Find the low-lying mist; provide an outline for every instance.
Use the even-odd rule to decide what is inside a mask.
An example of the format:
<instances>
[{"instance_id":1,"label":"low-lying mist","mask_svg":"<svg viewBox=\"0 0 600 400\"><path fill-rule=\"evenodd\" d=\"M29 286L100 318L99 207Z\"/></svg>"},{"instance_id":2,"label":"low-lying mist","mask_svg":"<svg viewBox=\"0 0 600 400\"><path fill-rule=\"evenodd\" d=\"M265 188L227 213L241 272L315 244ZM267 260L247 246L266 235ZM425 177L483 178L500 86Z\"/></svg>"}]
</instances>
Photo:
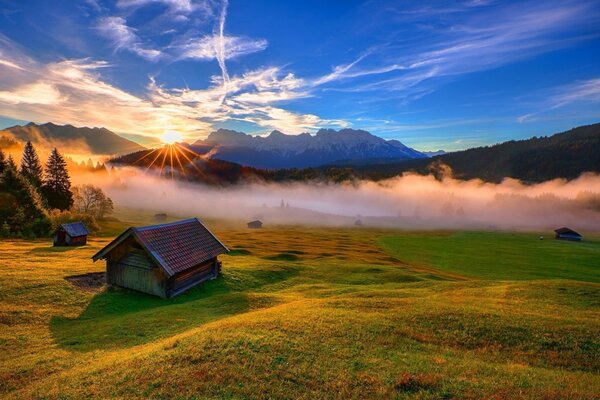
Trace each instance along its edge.
<instances>
[{"instance_id":1,"label":"low-lying mist","mask_svg":"<svg viewBox=\"0 0 600 400\"><path fill-rule=\"evenodd\" d=\"M480 180L465 181L449 178L437 180L432 176L408 174L380 182L362 181L352 184L300 183L252 183L223 188L195 184L161 178L134 168L125 168L102 179L82 175L74 177L74 183L93 183L103 188L117 206L141 209L156 213L163 212L182 217L197 216L201 218L260 219L266 224L353 225L358 219L366 226L396 227L411 229L455 228L476 229L547 229L568 226L575 230L600 231L600 174L585 174L577 179L569 181L558 179L532 185L508 178L499 184L487 183Z\"/></svg>"}]
</instances>

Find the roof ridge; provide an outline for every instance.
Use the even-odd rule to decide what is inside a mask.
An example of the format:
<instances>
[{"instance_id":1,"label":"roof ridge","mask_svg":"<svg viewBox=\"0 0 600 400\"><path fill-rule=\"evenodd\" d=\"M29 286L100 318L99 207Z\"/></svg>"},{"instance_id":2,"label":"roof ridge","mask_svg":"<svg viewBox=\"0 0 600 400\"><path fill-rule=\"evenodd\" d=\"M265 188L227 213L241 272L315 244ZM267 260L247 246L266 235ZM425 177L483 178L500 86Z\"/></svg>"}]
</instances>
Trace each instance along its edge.
<instances>
[{"instance_id":1,"label":"roof ridge","mask_svg":"<svg viewBox=\"0 0 600 400\"><path fill-rule=\"evenodd\" d=\"M141 227L134 227L132 228L138 231L142 231L151 229L155 229L165 227L169 227L178 225L188 223L195 221L200 222L197 218L193 217L195 218L191 218L183 220L175 221L167 223L154 225L149 225Z\"/></svg>"}]
</instances>

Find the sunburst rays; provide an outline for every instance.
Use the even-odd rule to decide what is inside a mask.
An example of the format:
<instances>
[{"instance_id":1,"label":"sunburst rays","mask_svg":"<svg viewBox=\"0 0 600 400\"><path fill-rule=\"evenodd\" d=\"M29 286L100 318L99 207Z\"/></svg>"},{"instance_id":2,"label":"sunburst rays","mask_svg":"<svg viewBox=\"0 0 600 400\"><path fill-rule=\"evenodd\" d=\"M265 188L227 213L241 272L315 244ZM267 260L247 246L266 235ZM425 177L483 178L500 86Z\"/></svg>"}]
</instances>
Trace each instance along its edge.
<instances>
[{"instance_id":1,"label":"sunburst rays","mask_svg":"<svg viewBox=\"0 0 600 400\"><path fill-rule=\"evenodd\" d=\"M160 148L154 149L148 152L133 162L133 165L146 167L146 171L153 170L158 170L159 176L167 176L174 180L180 173L185 178L190 170L186 170L186 167L190 166L196 170L200 175L204 175L203 171L196 165L196 161L205 157L178 143L167 144Z\"/></svg>"}]
</instances>

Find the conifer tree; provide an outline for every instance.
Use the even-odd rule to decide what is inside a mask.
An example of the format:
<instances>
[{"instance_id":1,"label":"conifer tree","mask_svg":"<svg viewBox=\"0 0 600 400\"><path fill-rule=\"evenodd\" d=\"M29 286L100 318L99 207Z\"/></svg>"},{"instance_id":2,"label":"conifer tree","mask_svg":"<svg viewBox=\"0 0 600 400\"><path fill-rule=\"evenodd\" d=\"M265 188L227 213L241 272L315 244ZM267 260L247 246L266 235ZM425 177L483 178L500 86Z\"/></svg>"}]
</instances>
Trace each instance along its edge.
<instances>
[{"instance_id":1,"label":"conifer tree","mask_svg":"<svg viewBox=\"0 0 600 400\"><path fill-rule=\"evenodd\" d=\"M4 152L0 148L0 174L6 169L7 165L7 163Z\"/></svg>"},{"instance_id":2,"label":"conifer tree","mask_svg":"<svg viewBox=\"0 0 600 400\"><path fill-rule=\"evenodd\" d=\"M15 163L13 158L12 155L9 154L6 160L6 165L7 169L9 168L14 170L15 171L17 170L16 163Z\"/></svg>"},{"instance_id":3,"label":"conifer tree","mask_svg":"<svg viewBox=\"0 0 600 400\"><path fill-rule=\"evenodd\" d=\"M30 141L28 141L25 146L21 163L20 170L20 174L24 177L36 187L40 187L42 182L42 166L40 162L39 158L35 149Z\"/></svg>"},{"instance_id":4,"label":"conifer tree","mask_svg":"<svg viewBox=\"0 0 600 400\"><path fill-rule=\"evenodd\" d=\"M0 220L8 223L11 233L16 234L21 234L27 236L44 236L48 234L51 225L46 212L43 207L43 203L38 192L29 181L26 180L21 174L17 173L16 168L8 167L0 176L0 192L4 192L8 195L0 205Z\"/></svg>"},{"instance_id":5,"label":"conifer tree","mask_svg":"<svg viewBox=\"0 0 600 400\"><path fill-rule=\"evenodd\" d=\"M73 195L71 191L71 184L69 175L67 169L67 165L65 160L54 147L45 166L45 179L42 188L42 192L48 203L49 208L53 209L66 210L70 208L73 204Z\"/></svg>"}]
</instances>

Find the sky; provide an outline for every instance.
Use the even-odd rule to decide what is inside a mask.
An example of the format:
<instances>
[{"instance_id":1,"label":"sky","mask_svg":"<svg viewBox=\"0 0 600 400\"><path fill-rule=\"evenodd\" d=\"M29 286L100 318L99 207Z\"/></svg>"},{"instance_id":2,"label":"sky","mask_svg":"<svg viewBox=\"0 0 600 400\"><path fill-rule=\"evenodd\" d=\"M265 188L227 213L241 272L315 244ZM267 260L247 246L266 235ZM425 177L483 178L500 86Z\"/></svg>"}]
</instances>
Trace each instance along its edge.
<instances>
[{"instance_id":1,"label":"sky","mask_svg":"<svg viewBox=\"0 0 600 400\"><path fill-rule=\"evenodd\" d=\"M600 1L581 0L509 1L480 0L448 1L363 1L341 0L322 1L210 0L0 0L0 128L28 121L104 127L143 144L153 144L157 138L179 136L188 141L203 138L220 127L263 136L276 129L289 134L313 133L322 128L360 128L387 139L396 139L419 150L454 150L549 134L600 121Z\"/></svg>"}]
</instances>

